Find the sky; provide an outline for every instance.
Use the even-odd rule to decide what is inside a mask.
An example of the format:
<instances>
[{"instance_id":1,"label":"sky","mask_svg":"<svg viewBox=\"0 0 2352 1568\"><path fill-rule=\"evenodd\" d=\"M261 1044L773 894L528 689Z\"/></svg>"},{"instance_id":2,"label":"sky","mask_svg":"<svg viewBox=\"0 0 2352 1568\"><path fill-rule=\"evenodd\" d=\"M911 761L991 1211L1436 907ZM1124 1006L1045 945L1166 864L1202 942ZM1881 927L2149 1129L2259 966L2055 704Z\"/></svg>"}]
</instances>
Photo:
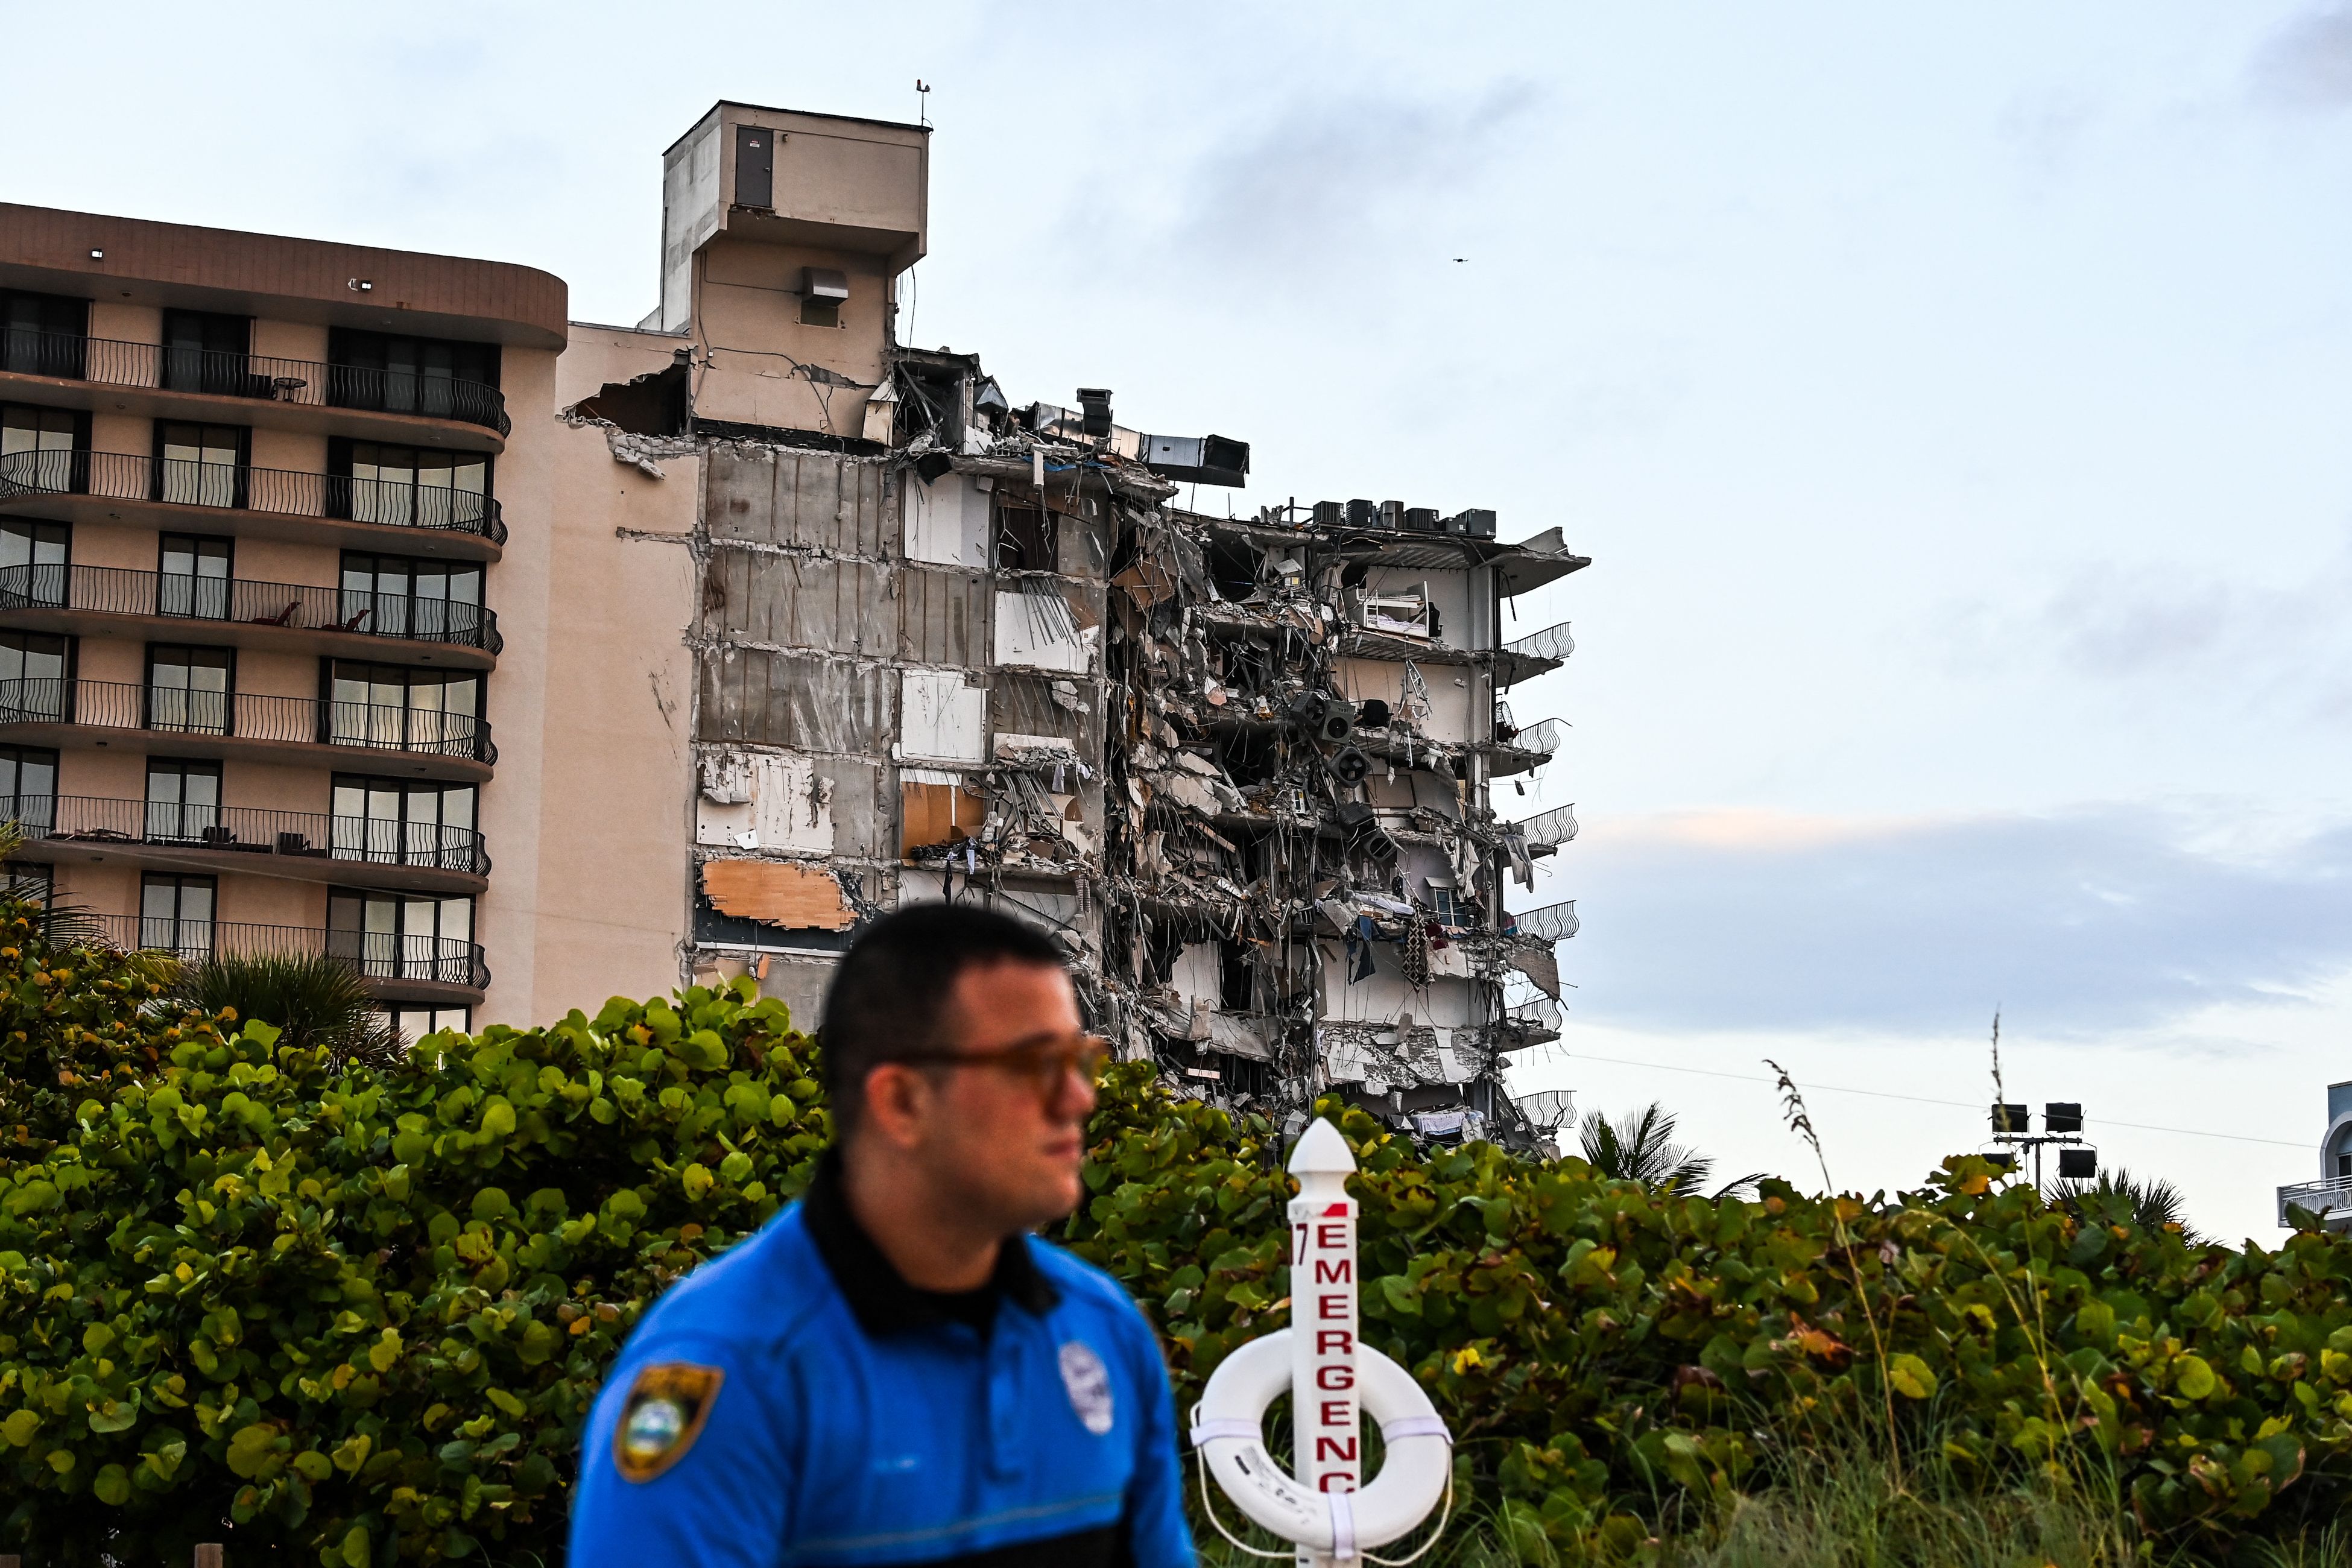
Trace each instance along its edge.
<instances>
[{"instance_id":1,"label":"sky","mask_svg":"<svg viewBox=\"0 0 2352 1568\"><path fill-rule=\"evenodd\" d=\"M1570 620L1579 648L1567 667L1510 694L1517 716L1571 724L1564 751L1508 812L1574 802L1584 829L1523 902L1578 900L1564 1037L1519 1059L1513 1081L1616 1114L1658 1099L1723 1172L1819 1176L1779 1117L1768 1056L1804 1087L1837 1184L1893 1191L1983 1140L1995 1010L2008 1098L2083 1101L2103 1161L2179 1185L2200 1229L2274 1244L2273 1186L2315 1175L2326 1083L2352 1079L2352 8L2298 0L1927 7L1728 5L973 7L902 2L887 9L810 5L243 6L236 28L184 7L110 6L100 100L86 69L16 73L0 104L0 199L528 262L567 279L576 319L632 323L655 302L661 151L719 98L935 124L930 250L910 280L908 341L978 352L1016 400L1108 384L1122 425L1251 441L1253 483L1201 506L1360 497L1497 510L1509 539L1558 526L1593 566L1515 604L1517 632ZM89 58L90 14L53 6L10 16L19 58Z\"/></svg>"}]
</instances>

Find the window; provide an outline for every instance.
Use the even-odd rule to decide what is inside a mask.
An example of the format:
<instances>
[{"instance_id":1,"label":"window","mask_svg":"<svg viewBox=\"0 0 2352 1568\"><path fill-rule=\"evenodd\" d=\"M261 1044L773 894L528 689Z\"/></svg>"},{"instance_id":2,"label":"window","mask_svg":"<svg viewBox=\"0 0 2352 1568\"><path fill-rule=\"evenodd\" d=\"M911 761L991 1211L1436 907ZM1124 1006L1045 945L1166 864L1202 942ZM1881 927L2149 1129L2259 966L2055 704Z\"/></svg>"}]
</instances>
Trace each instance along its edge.
<instances>
[{"instance_id":1,"label":"window","mask_svg":"<svg viewBox=\"0 0 2352 1568\"><path fill-rule=\"evenodd\" d=\"M330 663L330 743L472 756L478 752L480 679L477 676L342 660Z\"/></svg>"},{"instance_id":2,"label":"window","mask_svg":"<svg viewBox=\"0 0 2352 1568\"><path fill-rule=\"evenodd\" d=\"M151 757L147 770L144 837L149 841L225 842L226 831L220 823L221 767L218 763Z\"/></svg>"},{"instance_id":3,"label":"window","mask_svg":"<svg viewBox=\"0 0 2352 1568\"><path fill-rule=\"evenodd\" d=\"M71 650L69 639L55 635L0 630L0 721L16 722L58 721L70 710L68 670Z\"/></svg>"},{"instance_id":4,"label":"window","mask_svg":"<svg viewBox=\"0 0 2352 1568\"><path fill-rule=\"evenodd\" d=\"M89 302L84 300L0 289L0 371L67 379L84 378Z\"/></svg>"},{"instance_id":5,"label":"window","mask_svg":"<svg viewBox=\"0 0 2352 1568\"><path fill-rule=\"evenodd\" d=\"M470 1032L470 1007L429 1007L396 1006L384 1009L383 1015L396 1031L404 1047L411 1049L425 1036L446 1030Z\"/></svg>"},{"instance_id":6,"label":"window","mask_svg":"<svg viewBox=\"0 0 2352 1568\"><path fill-rule=\"evenodd\" d=\"M415 782L338 774L333 781L332 852L336 858L459 870L475 870L475 787L467 785Z\"/></svg>"},{"instance_id":7,"label":"window","mask_svg":"<svg viewBox=\"0 0 2352 1568\"><path fill-rule=\"evenodd\" d=\"M9 746L0 748L0 813L22 826L27 837L45 837L55 824L58 754L55 751Z\"/></svg>"},{"instance_id":8,"label":"window","mask_svg":"<svg viewBox=\"0 0 2352 1568\"><path fill-rule=\"evenodd\" d=\"M992 563L1000 571L1055 571L1055 514L1040 507L1001 505L997 509Z\"/></svg>"},{"instance_id":9,"label":"window","mask_svg":"<svg viewBox=\"0 0 2352 1568\"><path fill-rule=\"evenodd\" d=\"M474 984L470 899L335 889L329 896L329 952L355 960L364 974L375 978L422 980L461 984Z\"/></svg>"},{"instance_id":10,"label":"window","mask_svg":"<svg viewBox=\"0 0 2352 1568\"><path fill-rule=\"evenodd\" d=\"M70 533L68 526L58 523L9 520L0 522L0 607L63 606L67 601L67 569Z\"/></svg>"},{"instance_id":11,"label":"window","mask_svg":"<svg viewBox=\"0 0 2352 1568\"><path fill-rule=\"evenodd\" d=\"M0 864L0 883L8 898L30 902L45 910L54 902L54 868L48 864L5 862Z\"/></svg>"},{"instance_id":12,"label":"window","mask_svg":"<svg viewBox=\"0 0 2352 1568\"><path fill-rule=\"evenodd\" d=\"M247 317L167 308L163 314L162 384L166 389L226 396L257 396L248 362L252 321ZM258 395L269 395L269 382L264 376Z\"/></svg>"},{"instance_id":13,"label":"window","mask_svg":"<svg viewBox=\"0 0 2352 1568\"><path fill-rule=\"evenodd\" d=\"M1433 911L1439 924L1449 930L1467 929L1473 922L1470 911L1454 886L1433 881L1430 888L1430 896Z\"/></svg>"},{"instance_id":14,"label":"window","mask_svg":"<svg viewBox=\"0 0 2352 1568\"><path fill-rule=\"evenodd\" d=\"M500 352L497 345L392 335L337 328L330 333L328 400L332 405L487 422L485 416L496 412Z\"/></svg>"},{"instance_id":15,"label":"window","mask_svg":"<svg viewBox=\"0 0 2352 1568\"><path fill-rule=\"evenodd\" d=\"M216 881L215 878L150 872L142 877L140 946L143 949L172 952L184 958L208 957L213 950Z\"/></svg>"},{"instance_id":16,"label":"window","mask_svg":"<svg viewBox=\"0 0 2352 1568\"><path fill-rule=\"evenodd\" d=\"M154 730L212 734L228 734L233 685L234 649L156 644L148 647L147 727Z\"/></svg>"},{"instance_id":17,"label":"window","mask_svg":"<svg viewBox=\"0 0 2352 1568\"><path fill-rule=\"evenodd\" d=\"M89 415L81 412L16 405L0 405L0 480L11 488L65 494L88 490Z\"/></svg>"},{"instance_id":18,"label":"window","mask_svg":"<svg viewBox=\"0 0 2352 1568\"><path fill-rule=\"evenodd\" d=\"M234 542L222 538L168 533L161 535L158 614L222 620L228 616Z\"/></svg>"},{"instance_id":19,"label":"window","mask_svg":"<svg viewBox=\"0 0 2352 1568\"><path fill-rule=\"evenodd\" d=\"M2336 1155L2336 1173L2338 1176L2352 1178L2352 1152Z\"/></svg>"},{"instance_id":20,"label":"window","mask_svg":"<svg viewBox=\"0 0 2352 1568\"><path fill-rule=\"evenodd\" d=\"M347 552L342 556L341 619L343 629L419 639L481 645L483 574L480 566L405 557Z\"/></svg>"},{"instance_id":21,"label":"window","mask_svg":"<svg viewBox=\"0 0 2352 1568\"><path fill-rule=\"evenodd\" d=\"M432 450L335 438L329 443L329 469L333 478L331 510L352 521L402 526L441 528L478 523L488 514L489 459L481 454Z\"/></svg>"},{"instance_id":22,"label":"window","mask_svg":"<svg viewBox=\"0 0 2352 1568\"><path fill-rule=\"evenodd\" d=\"M245 454L249 432L243 427L158 421L156 439L158 462L155 499L170 503L227 508L245 505Z\"/></svg>"}]
</instances>

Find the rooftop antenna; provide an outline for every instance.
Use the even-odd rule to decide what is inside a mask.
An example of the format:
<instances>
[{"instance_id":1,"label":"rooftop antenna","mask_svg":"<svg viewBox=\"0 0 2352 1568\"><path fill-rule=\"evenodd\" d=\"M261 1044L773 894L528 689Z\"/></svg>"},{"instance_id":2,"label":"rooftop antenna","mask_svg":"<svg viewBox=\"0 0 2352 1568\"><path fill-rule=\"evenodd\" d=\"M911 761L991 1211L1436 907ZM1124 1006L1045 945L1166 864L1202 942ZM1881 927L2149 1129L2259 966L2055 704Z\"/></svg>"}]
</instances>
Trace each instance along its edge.
<instances>
[{"instance_id":1,"label":"rooftop antenna","mask_svg":"<svg viewBox=\"0 0 2352 1568\"><path fill-rule=\"evenodd\" d=\"M917 79L915 85L919 97L919 124L928 128L930 124L928 119L927 108L928 95L931 88L920 79Z\"/></svg>"}]
</instances>

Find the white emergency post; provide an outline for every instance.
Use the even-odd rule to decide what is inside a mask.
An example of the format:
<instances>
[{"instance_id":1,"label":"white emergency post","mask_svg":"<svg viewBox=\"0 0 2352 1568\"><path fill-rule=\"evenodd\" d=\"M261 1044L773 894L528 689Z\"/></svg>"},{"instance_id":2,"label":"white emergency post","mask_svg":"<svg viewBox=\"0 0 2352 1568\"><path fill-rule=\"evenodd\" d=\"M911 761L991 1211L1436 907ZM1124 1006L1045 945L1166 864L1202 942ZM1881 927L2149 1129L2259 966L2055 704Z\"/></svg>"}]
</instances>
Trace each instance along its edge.
<instances>
[{"instance_id":1,"label":"white emergency post","mask_svg":"<svg viewBox=\"0 0 2352 1568\"><path fill-rule=\"evenodd\" d=\"M1238 1509L1257 1525L1297 1544L1297 1563L1318 1567L1349 1562L1412 1531L1447 1492L1451 1475L1451 1436L1427 1395L1402 1365L1360 1342L1356 1205L1344 1189L1356 1161L1337 1128L1320 1119L1311 1122L1293 1150L1288 1167L1300 1187L1289 1206L1291 1327L1251 1341L1218 1364L1194 1412L1191 1437L1206 1468ZM1296 1473L1284 1471L1265 1447L1262 1418L1286 1384L1292 1395ZM1379 1474L1365 1481L1360 1415L1377 1423L1387 1450Z\"/></svg>"}]
</instances>

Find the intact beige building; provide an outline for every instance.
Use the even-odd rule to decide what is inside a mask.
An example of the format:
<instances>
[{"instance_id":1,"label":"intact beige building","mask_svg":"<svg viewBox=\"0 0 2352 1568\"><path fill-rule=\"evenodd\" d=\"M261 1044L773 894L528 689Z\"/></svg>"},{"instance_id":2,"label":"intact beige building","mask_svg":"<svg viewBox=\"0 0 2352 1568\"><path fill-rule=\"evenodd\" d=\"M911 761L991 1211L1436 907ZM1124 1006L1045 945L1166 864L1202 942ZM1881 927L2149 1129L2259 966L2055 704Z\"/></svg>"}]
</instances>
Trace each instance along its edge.
<instances>
[{"instance_id":1,"label":"intact beige building","mask_svg":"<svg viewBox=\"0 0 2352 1568\"><path fill-rule=\"evenodd\" d=\"M1502 692L1569 656L1565 626L1502 642L1510 598L1586 565L1553 531L1500 543L1494 512L1358 500L1265 508L1240 521L1176 508L1181 486L1241 486L1249 447L1217 435L1159 436L1116 420L1109 390L1077 388L1075 406L1010 399L974 355L898 342L899 287L927 246L928 129L720 102L666 153L655 307L635 326L568 321L562 283L527 268L0 206L0 804L26 830L15 869L110 921L121 942L187 951L311 949L346 956L410 1027L548 1021L605 998L747 974L810 1018L833 960L865 920L910 899L970 899L1019 910L1060 934L1094 1022L1189 1092L1290 1112L1330 1087L1427 1137L1541 1132L1501 1091L1505 1054L1556 1037L1560 984L1551 946L1577 928L1572 903L1509 916L1504 883L1573 837L1572 812L1500 821L1489 787L1549 763L1561 727L1512 717Z\"/></svg>"}]
</instances>

